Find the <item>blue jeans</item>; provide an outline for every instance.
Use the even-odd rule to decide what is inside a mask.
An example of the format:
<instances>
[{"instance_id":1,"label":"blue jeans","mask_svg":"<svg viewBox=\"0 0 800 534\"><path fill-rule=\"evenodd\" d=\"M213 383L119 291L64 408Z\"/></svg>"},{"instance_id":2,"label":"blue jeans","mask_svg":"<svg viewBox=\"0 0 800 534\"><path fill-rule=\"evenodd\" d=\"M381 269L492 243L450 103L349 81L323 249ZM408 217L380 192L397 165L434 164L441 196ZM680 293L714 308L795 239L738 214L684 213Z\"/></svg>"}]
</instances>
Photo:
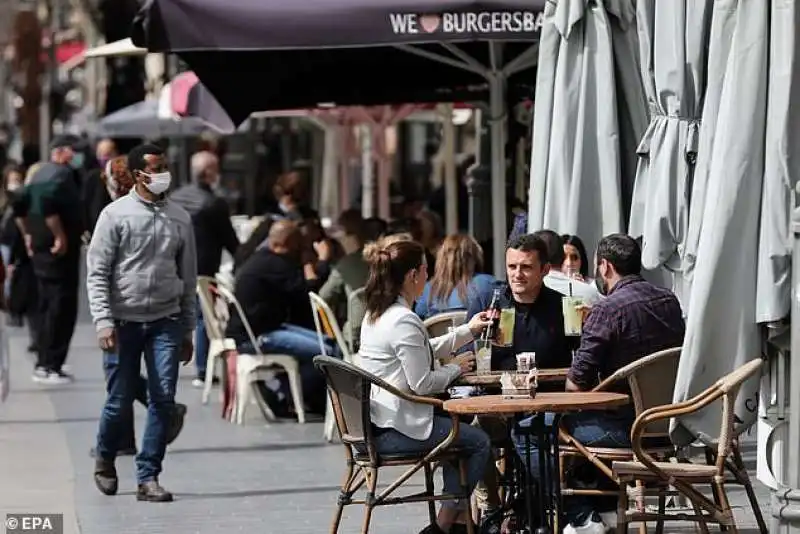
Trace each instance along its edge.
<instances>
[{"instance_id":1,"label":"blue jeans","mask_svg":"<svg viewBox=\"0 0 800 534\"><path fill-rule=\"evenodd\" d=\"M209 349L209 341L204 321L201 303L198 296L197 303L197 318L195 332L195 362L197 371L197 375L201 380L205 379L207 361Z\"/></svg>"},{"instance_id":2,"label":"blue jeans","mask_svg":"<svg viewBox=\"0 0 800 534\"><path fill-rule=\"evenodd\" d=\"M419 440L411 438L393 429L386 430L378 434L375 439L377 454L413 453L429 451L445 440L451 429L453 423L451 418L447 416L434 416L432 432L427 440ZM459 432L454 444L467 456L466 467L466 472L468 494L472 493L476 485L483 477L491 452L491 444L489 436L482 430L465 423L459 423ZM460 479L458 465L445 461L442 465L443 487L443 493L460 493L462 489ZM443 501L443 506L465 508L466 501Z\"/></svg>"},{"instance_id":3,"label":"blue jeans","mask_svg":"<svg viewBox=\"0 0 800 534\"><path fill-rule=\"evenodd\" d=\"M322 353L317 331L294 325L285 323L278 329L260 335L257 340L262 351L266 354L283 354L295 357L299 361L301 379L304 397L309 410L315 413L324 413L327 397L324 376L313 367L313 358ZM341 358L342 356L338 346L332 338L324 337L326 356ZM281 383L280 392L286 399L291 397L286 383ZM249 343L242 343L237 347L239 351L245 353L252 348Z\"/></svg>"},{"instance_id":4,"label":"blue jeans","mask_svg":"<svg viewBox=\"0 0 800 534\"><path fill-rule=\"evenodd\" d=\"M157 478L161 471L166 447L167 428L174 408L174 400L178 374L179 355L184 335L184 326L177 315L145 323L118 321L116 325L118 364L107 383L107 399L101 416L97 441L97 457L107 460L114 460L128 421L132 420L132 406L139 383L142 354L147 371L148 413L142 446L136 458L137 479L140 484Z\"/></svg>"},{"instance_id":5,"label":"blue jeans","mask_svg":"<svg viewBox=\"0 0 800 534\"><path fill-rule=\"evenodd\" d=\"M119 379L119 358L118 353L104 352L103 357L103 369L106 381L106 388L107 394L111 393L111 384L115 384ZM130 419L123 423L123 433L120 438L119 449L135 449L136 445L134 426L133 412L131 410L130 415ZM147 381L143 376L139 375L135 380L133 400L140 402L143 406L147 407L148 403L147 396Z\"/></svg>"},{"instance_id":6,"label":"blue jeans","mask_svg":"<svg viewBox=\"0 0 800 534\"><path fill-rule=\"evenodd\" d=\"M615 448L630 447L630 431L632 424L632 420L610 416L607 412L597 412L587 411L574 414L565 415L562 419L564 426L571 435L580 442L588 446ZM564 499L565 513L568 522L575 524L583 524L593 510L592 499L585 496L573 496ZM540 475L539 466L539 452L536 435L532 434L530 438L530 468L532 477L538 484ZM526 451L525 437L515 429L512 433L518 455L524 462ZM546 427L552 428L554 420L554 414L550 413L543 414ZM519 426L525 428L529 428L534 418L541 415L536 415L520 421ZM556 473L557 466L551 465L552 473ZM553 461L552 457L548 455L548 460ZM554 483L558 483L556 474Z\"/></svg>"}]
</instances>

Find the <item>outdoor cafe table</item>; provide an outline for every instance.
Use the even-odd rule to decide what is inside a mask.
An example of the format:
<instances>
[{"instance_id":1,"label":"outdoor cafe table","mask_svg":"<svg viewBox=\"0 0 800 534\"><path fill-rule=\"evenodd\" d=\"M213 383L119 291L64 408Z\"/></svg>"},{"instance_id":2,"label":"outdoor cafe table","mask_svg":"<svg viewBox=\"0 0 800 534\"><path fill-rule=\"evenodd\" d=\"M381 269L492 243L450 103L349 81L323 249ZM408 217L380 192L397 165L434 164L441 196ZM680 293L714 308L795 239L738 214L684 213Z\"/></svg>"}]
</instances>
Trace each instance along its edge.
<instances>
[{"instance_id":1,"label":"outdoor cafe table","mask_svg":"<svg viewBox=\"0 0 800 534\"><path fill-rule=\"evenodd\" d=\"M559 419L563 414L588 410L606 410L615 408L629 403L628 395L609 392L540 392L533 398L506 398L502 395L491 395L448 400L444 402L444 410L453 414L464 415L483 415L509 417L525 414L550 412L556 415L551 427L547 429L542 417L535 417L530 430L517 426L517 431L525 436L526 450L524 461L528 482L525 493L529 528L533 528L533 505L531 501L530 467L530 433L536 432L539 461L539 516L541 524L535 530L536 534L553 533L561 523L562 508L560 488L551 467L557 465L549 460L548 455L558 459L558 443L557 432ZM547 502L554 510L552 517L547 512Z\"/></svg>"},{"instance_id":2,"label":"outdoor cafe table","mask_svg":"<svg viewBox=\"0 0 800 534\"><path fill-rule=\"evenodd\" d=\"M455 380L453 385L460 386L499 386L502 374L509 371L489 371L491 372L479 374L475 372L465 373ZM554 369L539 369L537 375L538 382L545 382L549 383L556 382L565 382L569 368L556 368Z\"/></svg>"}]
</instances>

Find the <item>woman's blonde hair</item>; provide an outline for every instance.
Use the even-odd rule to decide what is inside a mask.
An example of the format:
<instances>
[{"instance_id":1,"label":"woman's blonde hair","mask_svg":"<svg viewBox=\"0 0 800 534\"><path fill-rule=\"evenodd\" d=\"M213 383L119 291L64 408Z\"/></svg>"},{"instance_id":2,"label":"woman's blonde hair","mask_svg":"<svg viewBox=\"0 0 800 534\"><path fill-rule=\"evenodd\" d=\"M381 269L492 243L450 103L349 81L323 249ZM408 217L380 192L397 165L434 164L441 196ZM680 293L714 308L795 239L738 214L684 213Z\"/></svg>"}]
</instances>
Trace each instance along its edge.
<instances>
[{"instance_id":1,"label":"woman's blonde hair","mask_svg":"<svg viewBox=\"0 0 800 534\"><path fill-rule=\"evenodd\" d=\"M373 322L385 312L399 297L407 274L411 271L420 268L425 261L424 249L421 244L402 235L395 235L383 238L366 246L364 250L364 257L369 267L369 273L367 282L365 286L365 296L367 317L369 321Z\"/></svg>"},{"instance_id":2,"label":"woman's blonde hair","mask_svg":"<svg viewBox=\"0 0 800 534\"><path fill-rule=\"evenodd\" d=\"M461 234L447 236L444 240L437 253L435 271L431 283L430 300L447 300L454 290L457 290L460 300L466 301L468 294L468 288L473 276L483 268L483 252L480 246L473 237Z\"/></svg>"}]
</instances>

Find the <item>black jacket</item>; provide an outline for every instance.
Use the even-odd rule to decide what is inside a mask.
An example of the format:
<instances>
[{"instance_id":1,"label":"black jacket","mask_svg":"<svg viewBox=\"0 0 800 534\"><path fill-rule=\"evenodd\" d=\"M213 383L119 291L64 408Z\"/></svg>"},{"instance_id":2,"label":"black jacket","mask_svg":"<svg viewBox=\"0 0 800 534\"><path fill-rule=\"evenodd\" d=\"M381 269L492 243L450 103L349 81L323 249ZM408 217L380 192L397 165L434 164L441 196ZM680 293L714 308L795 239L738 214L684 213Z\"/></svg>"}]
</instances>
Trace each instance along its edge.
<instances>
[{"instance_id":1,"label":"black jacket","mask_svg":"<svg viewBox=\"0 0 800 534\"><path fill-rule=\"evenodd\" d=\"M191 216L196 240L197 260L197 275L213 276L218 272L220 266L222 249L226 249L234 256L239 245L239 241L231 222L228 206L223 199L214 195L210 188L204 184L190 184L182 187L171 194L170 199L185 209Z\"/></svg>"},{"instance_id":2,"label":"black jacket","mask_svg":"<svg viewBox=\"0 0 800 534\"><path fill-rule=\"evenodd\" d=\"M101 172L98 168L87 172L81 192L83 205L83 218L84 228L91 233L93 232L100 213L112 200L105 185L100 176Z\"/></svg>"},{"instance_id":3,"label":"black jacket","mask_svg":"<svg viewBox=\"0 0 800 534\"><path fill-rule=\"evenodd\" d=\"M303 274L301 263L285 255L277 255L265 247L255 251L241 267L237 273L234 292L256 336L278 329L282 324L287 323L313 329L314 322L308 294L309 289ZM233 338L239 344L248 340L246 332L236 310L231 310L226 336Z\"/></svg>"}]
</instances>

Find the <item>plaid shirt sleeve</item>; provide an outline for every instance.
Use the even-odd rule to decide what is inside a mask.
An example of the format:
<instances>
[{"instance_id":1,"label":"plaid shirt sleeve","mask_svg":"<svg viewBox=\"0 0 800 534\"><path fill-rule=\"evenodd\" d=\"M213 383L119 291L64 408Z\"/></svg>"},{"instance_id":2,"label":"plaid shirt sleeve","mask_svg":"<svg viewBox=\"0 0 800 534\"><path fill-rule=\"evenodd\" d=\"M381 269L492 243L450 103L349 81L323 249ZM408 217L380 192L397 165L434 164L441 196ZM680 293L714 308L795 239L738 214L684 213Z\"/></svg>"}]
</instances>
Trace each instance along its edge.
<instances>
[{"instance_id":1,"label":"plaid shirt sleeve","mask_svg":"<svg viewBox=\"0 0 800 534\"><path fill-rule=\"evenodd\" d=\"M568 379L582 390L590 389L599 383L599 376L603 366L603 362L607 361L608 353L612 346L613 340L616 336L616 319L612 310L606 306L598 305L590 313L583 325L580 346L573 359L572 365L568 373Z\"/></svg>"}]
</instances>

